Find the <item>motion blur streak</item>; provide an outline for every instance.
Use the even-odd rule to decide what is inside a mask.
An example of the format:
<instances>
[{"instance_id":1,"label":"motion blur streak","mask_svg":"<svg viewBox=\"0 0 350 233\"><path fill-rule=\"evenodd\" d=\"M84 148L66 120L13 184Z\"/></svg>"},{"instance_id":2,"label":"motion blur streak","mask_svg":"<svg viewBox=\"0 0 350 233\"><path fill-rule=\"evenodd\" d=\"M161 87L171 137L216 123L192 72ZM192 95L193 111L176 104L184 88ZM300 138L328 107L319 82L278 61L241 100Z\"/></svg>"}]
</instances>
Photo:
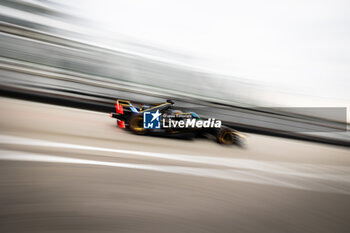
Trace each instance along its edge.
<instances>
[{"instance_id":1,"label":"motion blur streak","mask_svg":"<svg viewBox=\"0 0 350 233\"><path fill-rule=\"evenodd\" d=\"M175 232L242 232L246 233L267 232L317 232L342 232L349 227L350 193L350 151L346 148L252 134L247 134L249 144L244 148L219 146L216 142L205 139L198 139L191 141L133 135L118 128L108 115L90 111L82 111L71 108L4 98L0 98L0 108L5 114L0 114L0 217L0 232L24 232L47 233L59 228L64 232Z\"/></svg>"},{"instance_id":2,"label":"motion blur streak","mask_svg":"<svg viewBox=\"0 0 350 233\"><path fill-rule=\"evenodd\" d=\"M180 174L222 179L248 182L264 184L275 185L283 187L295 188L307 190L329 192L350 195L350 186L347 187L342 184L341 188L335 188L334 185L325 185L315 182L310 182L300 179L295 182L291 181L289 182L285 182L280 178L263 177L263 176L256 172L251 172L235 170L224 170L216 169L198 168L178 166L166 166L139 164L122 163L98 161L55 156L49 155L41 155L16 151L0 150L0 160L26 161L56 163L63 163L87 165L108 166L113 167L137 169L152 171ZM328 177L319 177L326 180ZM344 189L345 186L348 189Z\"/></svg>"},{"instance_id":3,"label":"motion blur streak","mask_svg":"<svg viewBox=\"0 0 350 233\"><path fill-rule=\"evenodd\" d=\"M195 155L156 153L143 151L125 150L105 148L79 145L46 141L5 135L0 135L0 144L31 145L31 146L50 147L65 148L70 149L85 150L100 151L116 153L129 154L141 156L158 158L171 160L212 165L222 166L239 169L248 169L271 173L288 175L315 178L320 178L328 180L340 181L350 183L350 167L344 166L316 165L297 163L299 164L282 162L266 162L254 160L229 158L211 157Z\"/></svg>"}]
</instances>

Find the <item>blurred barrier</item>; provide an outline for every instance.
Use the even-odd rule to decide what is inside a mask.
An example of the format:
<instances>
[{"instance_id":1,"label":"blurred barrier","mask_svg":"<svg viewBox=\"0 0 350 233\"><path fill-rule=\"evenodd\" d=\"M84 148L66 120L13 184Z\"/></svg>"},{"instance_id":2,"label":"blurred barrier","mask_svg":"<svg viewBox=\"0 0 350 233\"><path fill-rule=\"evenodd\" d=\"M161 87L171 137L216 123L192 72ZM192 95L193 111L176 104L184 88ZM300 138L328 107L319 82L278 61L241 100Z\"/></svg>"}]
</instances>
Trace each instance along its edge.
<instances>
[{"instance_id":1,"label":"blurred barrier","mask_svg":"<svg viewBox=\"0 0 350 233\"><path fill-rule=\"evenodd\" d=\"M0 25L0 37L1 41L0 48L0 52L1 56L15 60L28 62L34 65L41 65L49 67L83 74L111 81L118 81L130 85L135 84L147 88L163 90L167 92L189 97L204 99L208 101L219 101L223 103L248 106L244 100L240 96L242 86L237 82L233 85L224 82L234 82L229 80L222 80L218 81L218 77L212 77L210 74L197 71L187 67L164 62L129 52L128 53L87 44L26 28L2 22Z\"/></svg>"},{"instance_id":2,"label":"blurred barrier","mask_svg":"<svg viewBox=\"0 0 350 233\"><path fill-rule=\"evenodd\" d=\"M10 65L2 60L1 65L2 70L1 83L0 87L3 95L33 99L46 102L96 110L106 112L112 111L114 106L114 102L116 98L130 99L137 102L159 102L165 99L173 96L162 93L154 94L152 91L148 92L143 91L139 92L135 89L118 88L118 85L110 85L103 82L99 85L96 81L90 82L84 79L76 79L76 77L54 73L21 66L17 67L13 64ZM185 111L194 111L205 117L213 117L223 120L225 124L244 131L260 133L329 143L346 146L350 145L349 136L342 127L347 126L337 122L333 122L307 117L288 116L287 114L275 113L245 108L222 105L218 103L201 101L195 99L187 98L175 97L177 107ZM318 132L313 134L309 132Z\"/></svg>"},{"instance_id":3,"label":"blurred barrier","mask_svg":"<svg viewBox=\"0 0 350 233\"><path fill-rule=\"evenodd\" d=\"M175 67L168 64L157 62L135 55L113 51L77 42L47 34L4 23L1 23L0 65L1 71L0 83L3 94L15 93L27 96L40 96L57 103L61 101L68 105L75 103L75 107L85 106L87 108L103 111L109 111L116 98L130 99L139 102L160 102L168 98L177 99L177 105L180 109L195 111L204 117L213 117L223 120L225 124L244 130L310 140L320 141L343 145L349 145L350 141L345 122L337 122L270 109L257 109L244 103L243 98L239 101L232 101L236 96L240 96L239 91L229 85L230 93L225 93L229 89L215 87L216 81L206 74L200 73L181 67ZM239 82L234 86L239 90Z\"/></svg>"}]
</instances>

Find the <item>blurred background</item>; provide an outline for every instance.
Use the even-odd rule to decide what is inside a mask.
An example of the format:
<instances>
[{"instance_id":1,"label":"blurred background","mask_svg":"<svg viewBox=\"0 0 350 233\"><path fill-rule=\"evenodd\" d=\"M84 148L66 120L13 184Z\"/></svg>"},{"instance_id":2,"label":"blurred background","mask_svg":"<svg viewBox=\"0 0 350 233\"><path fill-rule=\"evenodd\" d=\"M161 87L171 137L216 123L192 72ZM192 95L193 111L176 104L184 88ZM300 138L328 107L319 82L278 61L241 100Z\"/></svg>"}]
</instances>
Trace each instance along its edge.
<instances>
[{"instance_id":1,"label":"blurred background","mask_svg":"<svg viewBox=\"0 0 350 233\"><path fill-rule=\"evenodd\" d=\"M0 142L1 190L0 231L7 232L110 232L231 232L235 229L239 232L341 232L349 228L349 201L350 91L350 30L349 1L278 1L272 0L224 1L180 0L176 1L152 0L74 0L70 1L48 0L1 0L0 5L0 91L1 95ZM175 107L185 111L193 111L204 117L220 119L227 125L247 134L247 148L228 148L204 141L183 141L158 138L139 137L120 131L108 117L117 98L130 100L136 103L164 102L167 98L175 100Z\"/></svg>"},{"instance_id":2,"label":"blurred background","mask_svg":"<svg viewBox=\"0 0 350 233\"><path fill-rule=\"evenodd\" d=\"M347 141L344 132L347 128L349 99L347 80L349 72L349 36L347 22L346 2L331 3L326 1L321 5L311 0L309 4L297 3L280 4L274 1L263 3L256 1L241 3L186 1L167 3L160 1L90 1L14 1L6 0L1 2L0 10L1 24L1 90L34 95L58 96L69 100L88 101L93 105L104 103L110 104L118 97L140 102L159 102L167 98L178 100L178 108L188 108L199 107L200 114L219 118L239 128L251 130L256 129L291 132L342 132L331 136ZM213 111L208 111L207 105L214 104ZM320 124L316 126L309 124L315 122L314 116ZM106 107L98 110L110 111Z\"/></svg>"},{"instance_id":3,"label":"blurred background","mask_svg":"<svg viewBox=\"0 0 350 233\"><path fill-rule=\"evenodd\" d=\"M214 98L236 104L250 104L266 106L338 106L343 107L349 104L348 90L345 84L348 77L349 32L346 24L347 20L347 2L332 3L325 1L321 4L311 1L306 5L299 3L279 4L274 1L262 3L253 0L246 3L232 4L221 2L216 3L196 1L181 1L171 4L160 1L100 1L97 5L96 1L8 1L4 0L1 8L2 30L2 48L1 53L4 57L76 72L181 92L192 95ZM275 101L282 96L284 101Z\"/></svg>"}]
</instances>

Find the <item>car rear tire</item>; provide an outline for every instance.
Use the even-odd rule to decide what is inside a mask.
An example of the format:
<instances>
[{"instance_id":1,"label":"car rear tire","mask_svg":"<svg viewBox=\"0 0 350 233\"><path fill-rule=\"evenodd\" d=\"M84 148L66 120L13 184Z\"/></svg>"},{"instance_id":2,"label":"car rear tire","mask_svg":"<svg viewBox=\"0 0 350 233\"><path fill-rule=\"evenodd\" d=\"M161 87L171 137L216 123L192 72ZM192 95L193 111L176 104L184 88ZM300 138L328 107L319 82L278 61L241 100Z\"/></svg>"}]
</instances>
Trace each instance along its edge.
<instances>
[{"instance_id":1,"label":"car rear tire","mask_svg":"<svg viewBox=\"0 0 350 233\"><path fill-rule=\"evenodd\" d=\"M235 135L233 135L232 130L225 128L221 128L217 133L216 137L218 142L218 143L226 145L230 145L234 144L236 140Z\"/></svg>"},{"instance_id":2,"label":"car rear tire","mask_svg":"<svg viewBox=\"0 0 350 233\"><path fill-rule=\"evenodd\" d=\"M141 135L146 133L146 129L144 129L143 124L143 119L142 115L136 115L132 117L129 122L129 128L132 132L136 134Z\"/></svg>"}]
</instances>

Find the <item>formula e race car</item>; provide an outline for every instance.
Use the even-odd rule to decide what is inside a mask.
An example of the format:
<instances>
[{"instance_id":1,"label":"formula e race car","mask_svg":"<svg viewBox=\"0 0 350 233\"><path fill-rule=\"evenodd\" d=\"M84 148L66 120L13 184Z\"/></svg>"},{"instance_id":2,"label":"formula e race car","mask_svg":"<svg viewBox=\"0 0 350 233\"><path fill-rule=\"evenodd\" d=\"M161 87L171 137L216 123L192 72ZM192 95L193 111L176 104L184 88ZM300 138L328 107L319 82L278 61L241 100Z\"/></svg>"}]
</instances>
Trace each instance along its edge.
<instances>
[{"instance_id":1,"label":"formula e race car","mask_svg":"<svg viewBox=\"0 0 350 233\"><path fill-rule=\"evenodd\" d=\"M191 139L195 137L207 137L210 135L214 136L218 143L227 145L234 144L242 146L245 136L239 132L226 126L221 125L221 121L210 118L206 119L202 119L195 112L183 112L173 108L174 103L172 100L168 100L164 103L157 103L148 105L144 104L132 104L130 101L118 99L115 104L116 112L110 113L110 116L117 119L117 124L119 128L123 128L128 130L135 134L142 135L153 135Z\"/></svg>"}]
</instances>

